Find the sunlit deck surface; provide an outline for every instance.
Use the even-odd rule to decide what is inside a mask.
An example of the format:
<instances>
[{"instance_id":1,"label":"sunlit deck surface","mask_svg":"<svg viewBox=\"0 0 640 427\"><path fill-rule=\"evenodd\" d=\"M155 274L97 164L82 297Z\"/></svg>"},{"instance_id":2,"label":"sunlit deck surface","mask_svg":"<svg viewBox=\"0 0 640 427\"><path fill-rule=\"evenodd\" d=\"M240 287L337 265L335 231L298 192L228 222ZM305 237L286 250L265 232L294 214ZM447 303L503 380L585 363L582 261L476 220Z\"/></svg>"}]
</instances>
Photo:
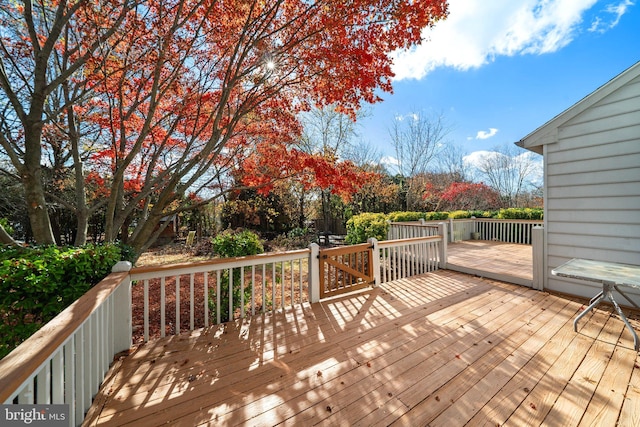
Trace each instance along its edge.
<instances>
[{"instance_id":1,"label":"sunlit deck surface","mask_svg":"<svg viewBox=\"0 0 640 427\"><path fill-rule=\"evenodd\" d=\"M490 278L506 280L512 283L531 285L533 279L532 250L532 245L517 244L482 240L477 241L469 240L448 244L448 262L453 270L459 267L462 272L481 275L485 274Z\"/></svg>"},{"instance_id":2,"label":"sunlit deck surface","mask_svg":"<svg viewBox=\"0 0 640 427\"><path fill-rule=\"evenodd\" d=\"M87 418L87 424L196 426L201 425L410 425L450 426L465 425L569 425L640 426L640 362L630 334L620 319L610 315L605 306L582 321L576 334L571 322L584 305L579 302L522 287L445 270L434 273L389 283L368 291L208 329L149 342L118 363L110 373Z\"/></svg>"}]
</instances>

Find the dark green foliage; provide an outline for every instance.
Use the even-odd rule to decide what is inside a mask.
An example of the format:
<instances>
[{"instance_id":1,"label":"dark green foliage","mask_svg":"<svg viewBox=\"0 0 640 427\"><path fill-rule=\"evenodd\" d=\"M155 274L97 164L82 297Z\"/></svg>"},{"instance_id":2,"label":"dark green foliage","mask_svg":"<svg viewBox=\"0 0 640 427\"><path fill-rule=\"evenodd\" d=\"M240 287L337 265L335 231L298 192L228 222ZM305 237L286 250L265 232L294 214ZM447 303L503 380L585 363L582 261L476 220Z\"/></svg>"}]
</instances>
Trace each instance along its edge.
<instances>
[{"instance_id":1,"label":"dark green foliage","mask_svg":"<svg viewBox=\"0 0 640 427\"><path fill-rule=\"evenodd\" d=\"M271 249L282 250L291 250L307 248L316 238L315 234L307 228L295 228L287 233L283 233L271 242Z\"/></svg>"},{"instance_id":2,"label":"dark green foliage","mask_svg":"<svg viewBox=\"0 0 640 427\"><path fill-rule=\"evenodd\" d=\"M250 231L246 230L235 232L227 230L212 239L212 245L214 253L223 258L228 258L255 255L265 251L258 235ZM220 301L221 323L232 320L233 313L229 313L229 285L230 279L229 270L224 270L221 276L220 293ZM234 311L240 307L241 295L241 272L239 268L233 269L233 290L232 294L233 298L233 309ZM209 305L212 313L216 313L217 299L216 288L213 288L210 293ZM244 289L244 301L249 302L251 295L251 291L248 287Z\"/></svg>"},{"instance_id":3,"label":"dark green foliage","mask_svg":"<svg viewBox=\"0 0 640 427\"><path fill-rule=\"evenodd\" d=\"M92 286L96 284L110 273L111 269L121 258L121 249L116 244L100 245L88 245L82 248L41 247L31 248L0 247L0 314L3 320L0 326L0 358L4 356L82 295Z\"/></svg>"},{"instance_id":4,"label":"dark green foliage","mask_svg":"<svg viewBox=\"0 0 640 427\"><path fill-rule=\"evenodd\" d=\"M492 211L470 211L471 216L475 217L476 218L492 218L496 216L498 212Z\"/></svg>"},{"instance_id":5,"label":"dark green foliage","mask_svg":"<svg viewBox=\"0 0 640 427\"><path fill-rule=\"evenodd\" d=\"M368 238L375 238L379 240L386 240L389 227L387 215L379 213L364 213L352 217L347 222L347 232L346 243L351 244L365 243Z\"/></svg>"},{"instance_id":6,"label":"dark green foliage","mask_svg":"<svg viewBox=\"0 0 640 427\"><path fill-rule=\"evenodd\" d=\"M425 220L428 221L436 221L445 220L449 218L449 213L447 212L428 212L424 214L425 216Z\"/></svg>"}]
</instances>

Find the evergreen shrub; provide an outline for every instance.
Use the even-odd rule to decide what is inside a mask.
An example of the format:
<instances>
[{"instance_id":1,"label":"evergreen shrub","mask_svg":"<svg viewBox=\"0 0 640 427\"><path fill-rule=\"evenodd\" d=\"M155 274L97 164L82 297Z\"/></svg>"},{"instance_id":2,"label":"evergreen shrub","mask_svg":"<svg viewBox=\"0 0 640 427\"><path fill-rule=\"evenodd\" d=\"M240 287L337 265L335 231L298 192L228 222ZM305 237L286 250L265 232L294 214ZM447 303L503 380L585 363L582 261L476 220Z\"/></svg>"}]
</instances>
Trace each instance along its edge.
<instances>
[{"instance_id":1,"label":"evergreen shrub","mask_svg":"<svg viewBox=\"0 0 640 427\"><path fill-rule=\"evenodd\" d=\"M121 258L121 246L115 244L95 245L91 244L80 248L69 248L52 246L29 248L0 246L0 315L2 319L0 326L0 359L7 354L110 273L112 268Z\"/></svg>"}]
</instances>

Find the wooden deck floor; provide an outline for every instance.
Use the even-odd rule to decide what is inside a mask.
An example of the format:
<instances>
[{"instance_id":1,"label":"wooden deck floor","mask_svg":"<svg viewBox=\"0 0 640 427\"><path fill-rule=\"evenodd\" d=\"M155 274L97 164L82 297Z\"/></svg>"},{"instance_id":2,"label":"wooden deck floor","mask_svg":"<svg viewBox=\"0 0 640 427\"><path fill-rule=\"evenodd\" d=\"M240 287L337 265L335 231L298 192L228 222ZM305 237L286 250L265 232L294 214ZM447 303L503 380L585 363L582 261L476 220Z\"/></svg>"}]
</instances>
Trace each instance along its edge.
<instances>
[{"instance_id":1,"label":"wooden deck floor","mask_svg":"<svg viewBox=\"0 0 640 427\"><path fill-rule=\"evenodd\" d=\"M448 244L448 268L471 274L476 274L513 283L531 286L533 278L532 246L528 245L489 241L476 241L470 240Z\"/></svg>"},{"instance_id":2,"label":"wooden deck floor","mask_svg":"<svg viewBox=\"0 0 640 427\"><path fill-rule=\"evenodd\" d=\"M582 303L518 286L444 270L427 275L389 283L365 292L209 329L149 342L119 362L111 371L86 420L87 425L169 425L173 426L224 425L270 426L275 425L401 425L460 426L465 425L640 426L640 362L631 337L621 320L600 309L581 322L578 332L573 331L572 320L582 307Z\"/></svg>"}]
</instances>

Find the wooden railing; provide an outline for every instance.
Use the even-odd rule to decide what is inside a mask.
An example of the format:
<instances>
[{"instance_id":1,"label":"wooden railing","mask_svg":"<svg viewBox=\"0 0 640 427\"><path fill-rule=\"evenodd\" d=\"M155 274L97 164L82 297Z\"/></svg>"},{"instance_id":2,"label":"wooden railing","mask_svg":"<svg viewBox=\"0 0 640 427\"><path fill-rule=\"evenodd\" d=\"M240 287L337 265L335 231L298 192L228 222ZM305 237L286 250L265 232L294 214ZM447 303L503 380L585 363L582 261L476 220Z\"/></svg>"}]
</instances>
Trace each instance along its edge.
<instances>
[{"instance_id":1,"label":"wooden railing","mask_svg":"<svg viewBox=\"0 0 640 427\"><path fill-rule=\"evenodd\" d=\"M524 244L532 245L533 227L543 225L543 221L533 220L517 220L476 218L475 221L475 232L479 232L481 240L491 240L509 243Z\"/></svg>"},{"instance_id":2,"label":"wooden railing","mask_svg":"<svg viewBox=\"0 0 640 427\"><path fill-rule=\"evenodd\" d=\"M133 268L127 263L119 263L111 274L0 361L0 402L7 404L68 404L70 408L70 425L80 425L116 354L131 349L133 330L141 326L140 342L153 338L152 330L158 335L175 334L221 322L225 280L232 289L240 289L238 301L234 302L235 296L227 291L229 312L235 318L278 310L295 304L320 301L320 250L316 243L308 249L240 258L222 259L186 264ZM366 246L367 262L373 270L373 283L378 284L427 272L443 266L446 259L446 240L439 236L380 242L371 239ZM142 307L132 306L132 290L142 295ZM142 318L134 321L136 311L142 312ZM212 311L211 291L215 300ZM196 317L198 312L204 313L201 318Z\"/></svg>"},{"instance_id":3,"label":"wooden railing","mask_svg":"<svg viewBox=\"0 0 640 427\"><path fill-rule=\"evenodd\" d=\"M85 294L0 361L0 402L7 404L69 404L70 425L76 425L81 423L116 353L129 349L131 345L130 290L128 272L114 272ZM120 263L113 271L128 270L130 265L123 267Z\"/></svg>"},{"instance_id":4,"label":"wooden railing","mask_svg":"<svg viewBox=\"0 0 640 427\"><path fill-rule=\"evenodd\" d=\"M152 335L151 330L158 331L160 337L164 337L167 333L174 334L234 319L271 311L309 301L309 264L312 249L301 250L227 259L220 259L191 263L135 268L131 270L131 280L142 287L143 314L142 323L144 342L148 341ZM180 318L183 311L188 313L188 318ZM152 312L150 306L159 307Z\"/></svg>"},{"instance_id":5,"label":"wooden railing","mask_svg":"<svg viewBox=\"0 0 640 427\"><path fill-rule=\"evenodd\" d=\"M391 281L405 278L433 271L439 268L446 268L446 240L439 236L432 236L428 237L419 237L410 239L376 242L374 242L375 247L374 252L379 252L378 260L381 265L374 270L380 274L380 276L376 283L385 283Z\"/></svg>"},{"instance_id":6,"label":"wooden railing","mask_svg":"<svg viewBox=\"0 0 640 427\"><path fill-rule=\"evenodd\" d=\"M447 224L449 233L447 234L449 242L472 240L475 232L480 240L488 240L522 244L532 244L533 227L543 225L543 221L533 220L517 220L474 218L466 219L451 219L444 221L427 221L399 223L395 222L390 223L388 239L402 239L435 235L442 235L442 231L437 228L443 224Z\"/></svg>"}]
</instances>

